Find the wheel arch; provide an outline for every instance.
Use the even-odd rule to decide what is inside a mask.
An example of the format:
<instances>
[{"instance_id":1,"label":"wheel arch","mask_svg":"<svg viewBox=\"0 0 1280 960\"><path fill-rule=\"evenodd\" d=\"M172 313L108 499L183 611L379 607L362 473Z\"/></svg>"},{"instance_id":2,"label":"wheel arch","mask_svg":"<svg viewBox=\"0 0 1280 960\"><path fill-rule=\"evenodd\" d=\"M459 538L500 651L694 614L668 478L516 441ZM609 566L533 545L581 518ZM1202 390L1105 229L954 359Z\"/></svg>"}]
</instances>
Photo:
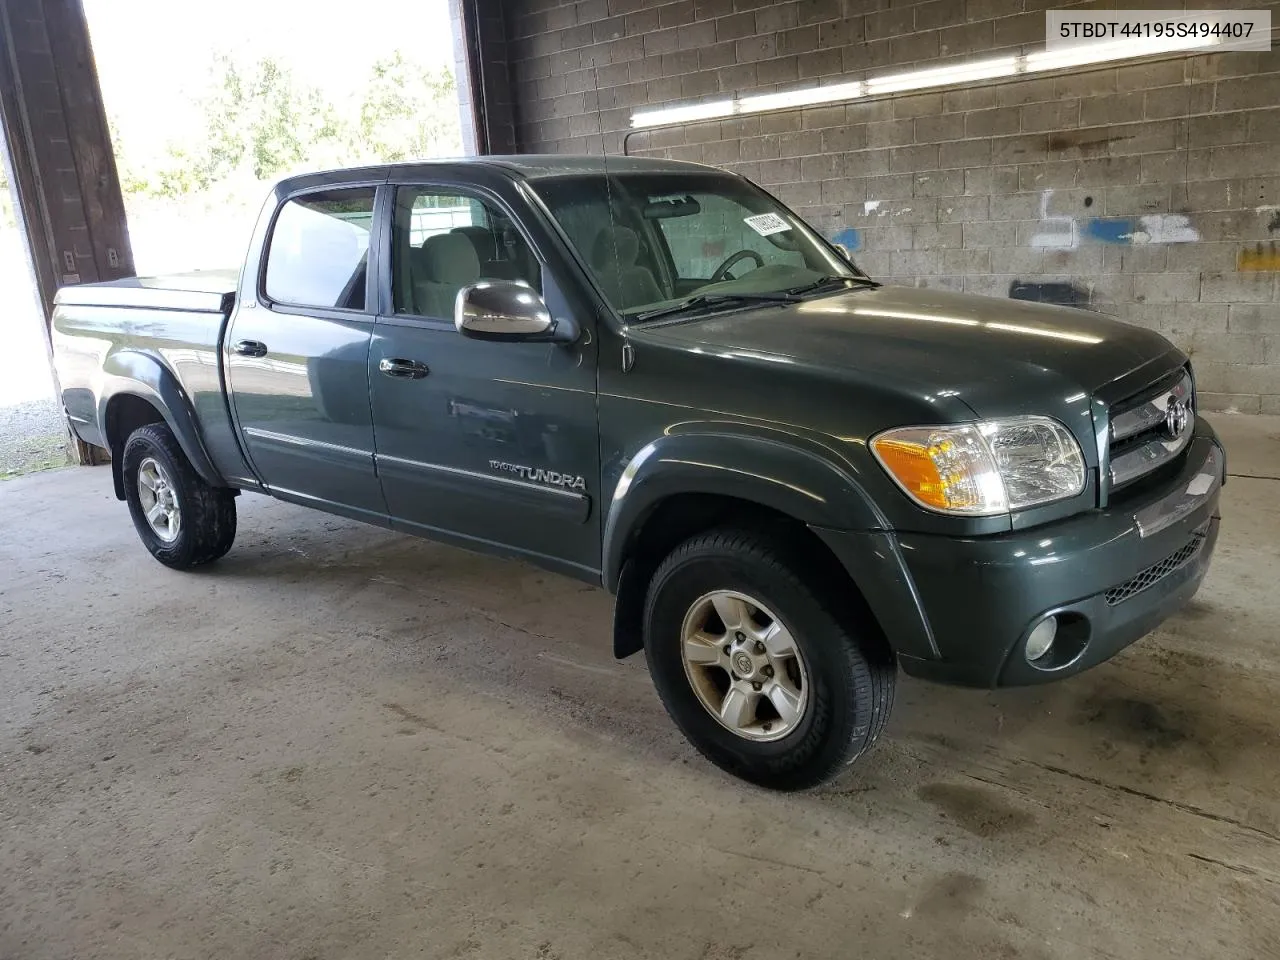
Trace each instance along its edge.
<instances>
[{"instance_id":1,"label":"wheel arch","mask_svg":"<svg viewBox=\"0 0 1280 960\"><path fill-rule=\"evenodd\" d=\"M207 454L189 397L174 373L155 357L132 351L121 351L110 356L104 365L106 384L99 401L98 417L102 435L111 453L114 490L118 499L125 500L121 453L129 435L141 425L163 422L170 428L183 452L199 476L213 487L227 485Z\"/></svg>"},{"instance_id":2,"label":"wheel arch","mask_svg":"<svg viewBox=\"0 0 1280 960\"><path fill-rule=\"evenodd\" d=\"M805 557L833 584L852 584L851 602L878 624L859 588L828 544L810 528L816 526L844 529L868 529L883 526L883 518L852 475L811 451L766 438L700 434L670 435L640 450L626 466L614 493L605 525L602 580L607 589L616 594L614 617L614 654L620 659L642 649L642 610L648 582L661 560L678 544L702 531L729 524L768 529L803 547Z\"/></svg>"}]
</instances>

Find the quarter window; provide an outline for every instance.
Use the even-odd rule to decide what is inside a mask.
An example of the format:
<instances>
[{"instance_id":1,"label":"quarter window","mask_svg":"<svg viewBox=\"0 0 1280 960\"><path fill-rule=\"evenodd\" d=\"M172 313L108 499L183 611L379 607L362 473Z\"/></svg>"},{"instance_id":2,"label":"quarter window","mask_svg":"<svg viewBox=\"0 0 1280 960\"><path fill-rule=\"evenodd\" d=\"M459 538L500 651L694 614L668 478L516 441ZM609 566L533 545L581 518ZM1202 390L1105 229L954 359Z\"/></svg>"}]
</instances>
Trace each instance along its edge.
<instances>
[{"instance_id":1,"label":"quarter window","mask_svg":"<svg viewBox=\"0 0 1280 960\"><path fill-rule=\"evenodd\" d=\"M483 280L508 280L522 282L539 291L541 287L540 265L521 234L507 214L486 201L433 188L401 187L397 193L392 249L393 297L396 312L452 321L457 293L464 286Z\"/></svg>"},{"instance_id":2,"label":"quarter window","mask_svg":"<svg viewBox=\"0 0 1280 960\"><path fill-rule=\"evenodd\" d=\"M294 198L285 203L277 216L269 245L265 278L265 293L270 300L299 306L363 310L365 306L370 232L373 220L375 189L370 187L325 191Z\"/></svg>"}]
</instances>

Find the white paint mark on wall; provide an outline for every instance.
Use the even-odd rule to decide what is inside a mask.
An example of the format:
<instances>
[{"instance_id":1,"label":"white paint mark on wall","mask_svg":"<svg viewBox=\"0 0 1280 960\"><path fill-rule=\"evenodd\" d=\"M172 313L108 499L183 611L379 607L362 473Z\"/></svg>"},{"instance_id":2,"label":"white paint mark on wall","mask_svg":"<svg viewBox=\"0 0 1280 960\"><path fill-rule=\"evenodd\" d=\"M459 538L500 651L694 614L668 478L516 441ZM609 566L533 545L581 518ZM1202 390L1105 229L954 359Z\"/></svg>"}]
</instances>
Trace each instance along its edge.
<instances>
[{"instance_id":1,"label":"white paint mark on wall","mask_svg":"<svg viewBox=\"0 0 1280 960\"><path fill-rule=\"evenodd\" d=\"M1031 238L1030 245L1037 248L1060 249L1073 249L1078 246L1079 240L1075 218L1063 215L1050 216L1048 210L1054 190L1048 189L1041 192L1039 230Z\"/></svg>"},{"instance_id":2,"label":"white paint mark on wall","mask_svg":"<svg viewBox=\"0 0 1280 960\"><path fill-rule=\"evenodd\" d=\"M877 200L869 200L864 202L864 215L867 215L874 211L878 210L881 202Z\"/></svg>"},{"instance_id":3,"label":"white paint mark on wall","mask_svg":"<svg viewBox=\"0 0 1280 960\"><path fill-rule=\"evenodd\" d=\"M1139 229L1130 234L1120 235L1135 244L1163 244L1197 242L1201 239L1197 230L1192 226L1188 217L1179 213L1141 216L1138 221Z\"/></svg>"}]
</instances>

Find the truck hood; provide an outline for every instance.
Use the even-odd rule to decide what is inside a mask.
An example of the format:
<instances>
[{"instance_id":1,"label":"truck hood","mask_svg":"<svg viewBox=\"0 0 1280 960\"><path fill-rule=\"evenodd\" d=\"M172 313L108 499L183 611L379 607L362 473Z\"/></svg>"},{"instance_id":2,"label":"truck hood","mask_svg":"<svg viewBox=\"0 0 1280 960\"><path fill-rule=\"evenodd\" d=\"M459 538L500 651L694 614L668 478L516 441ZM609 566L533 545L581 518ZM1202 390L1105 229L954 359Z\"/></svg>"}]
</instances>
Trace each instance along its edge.
<instances>
[{"instance_id":1,"label":"truck hood","mask_svg":"<svg viewBox=\"0 0 1280 960\"><path fill-rule=\"evenodd\" d=\"M1090 395L1145 364L1171 368L1184 359L1160 334L1087 311L1011 300L902 287L885 286L850 291L793 304L770 305L675 323L652 332L704 352L753 356L839 376L860 373L865 379L903 387L923 398L958 397L980 416L998 416L1034 405L1038 397L1051 392L1060 402L1063 389Z\"/></svg>"}]
</instances>

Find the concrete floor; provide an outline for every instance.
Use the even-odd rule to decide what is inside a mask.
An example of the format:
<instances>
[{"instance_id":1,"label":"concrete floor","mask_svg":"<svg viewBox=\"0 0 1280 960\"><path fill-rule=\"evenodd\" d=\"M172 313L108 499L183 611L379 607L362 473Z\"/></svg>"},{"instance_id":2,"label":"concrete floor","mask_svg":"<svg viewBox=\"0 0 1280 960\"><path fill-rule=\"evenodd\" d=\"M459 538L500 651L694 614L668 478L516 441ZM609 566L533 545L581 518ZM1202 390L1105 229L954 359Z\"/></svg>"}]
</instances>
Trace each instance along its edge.
<instances>
[{"instance_id":1,"label":"concrete floor","mask_svg":"<svg viewBox=\"0 0 1280 960\"><path fill-rule=\"evenodd\" d=\"M1050 688L984 694L903 681L895 717L879 746L835 785L805 795L771 795L728 778L700 760L668 723L639 660L616 664L609 654L609 599L602 593L519 565L470 555L256 497L241 499L241 538L227 559L202 574L174 574L146 557L103 469L69 469L0 485L0 958L536 958L977 957L1256 958L1280 956L1280 419L1219 417L1232 471L1217 562L1197 601L1168 625L1109 664Z\"/></svg>"}]
</instances>

